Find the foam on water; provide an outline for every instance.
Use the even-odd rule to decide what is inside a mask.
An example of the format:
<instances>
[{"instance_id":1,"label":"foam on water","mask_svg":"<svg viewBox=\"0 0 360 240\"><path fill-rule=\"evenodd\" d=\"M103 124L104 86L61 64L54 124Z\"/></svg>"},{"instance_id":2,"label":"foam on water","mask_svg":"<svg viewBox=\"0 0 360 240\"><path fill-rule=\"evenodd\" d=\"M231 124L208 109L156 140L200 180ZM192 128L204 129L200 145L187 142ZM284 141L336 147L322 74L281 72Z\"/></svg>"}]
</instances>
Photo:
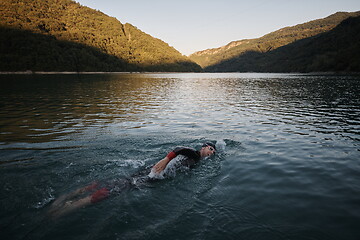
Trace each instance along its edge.
<instances>
[{"instance_id":1,"label":"foam on water","mask_svg":"<svg viewBox=\"0 0 360 240\"><path fill-rule=\"evenodd\" d=\"M117 166L122 167L128 167L137 168L141 167L145 165L145 161L140 160L126 159L124 160L108 160L109 163L116 163Z\"/></svg>"},{"instance_id":2,"label":"foam on water","mask_svg":"<svg viewBox=\"0 0 360 240\"><path fill-rule=\"evenodd\" d=\"M54 191L51 187L47 189L46 194L47 196L32 206L35 208L38 209L42 208L55 199L54 195L53 194Z\"/></svg>"},{"instance_id":3,"label":"foam on water","mask_svg":"<svg viewBox=\"0 0 360 240\"><path fill-rule=\"evenodd\" d=\"M276 74L186 74L152 74L64 76L1 76L0 147L0 225L4 226L0 232L0 239L55 239L67 237L78 239L174 239L256 239L315 239L358 240L360 235L359 225L360 217L359 206L360 156L360 80L359 76L324 76ZM44 212L52 199L95 180L112 179L128 176L156 163L169 149L179 145L200 148L203 141L216 141L217 155L200 162L195 168L181 175L176 165L182 160L178 157L160 174L150 173L148 177L171 180L150 182L152 187L117 195L90 207L82 209L58 222L49 222L48 227L35 218ZM136 184L143 186L140 177ZM141 173L149 173L147 168Z\"/></svg>"},{"instance_id":4,"label":"foam on water","mask_svg":"<svg viewBox=\"0 0 360 240\"><path fill-rule=\"evenodd\" d=\"M225 143L224 139L219 139L221 140L217 140L215 145L218 152L224 152L226 147L226 143Z\"/></svg>"},{"instance_id":5,"label":"foam on water","mask_svg":"<svg viewBox=\"0 0 360 240\"><path fill-rule=\"evenodd\" d=\"M148 176L153 179L157 179L172 178L176 176L176 172L180 170L188 170L189 168L185 166L184 166L180 163L187 158L186 157L182 155L178 155L172 160L171 160L164 170L159 173L156 173L153 168Z\"/></svg>"}]
</instances>

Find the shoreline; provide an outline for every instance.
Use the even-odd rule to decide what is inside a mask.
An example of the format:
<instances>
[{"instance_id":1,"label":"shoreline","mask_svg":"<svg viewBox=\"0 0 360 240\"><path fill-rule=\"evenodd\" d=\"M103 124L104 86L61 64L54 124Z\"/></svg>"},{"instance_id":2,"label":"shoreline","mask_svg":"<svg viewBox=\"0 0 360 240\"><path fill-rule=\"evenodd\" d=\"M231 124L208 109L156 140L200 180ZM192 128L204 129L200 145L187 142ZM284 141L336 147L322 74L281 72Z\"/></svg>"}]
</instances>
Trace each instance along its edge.
<instances>
[{"instance_id":1,"label":"shoreline","mask_svg":"<svg viewBox=\"0 0 360 240\"><path fill-rule=\"evenodd\" d=\"M33 71L30 70L26 71L5 71L1 72L0 70L0 75L58 75L76 75L74 74L80 75L103 74L158 74L181 73L253 73L274 74L291 74L314 75L360 75L360 72L310 72L306 73L296 72L82 72L66 71L60 72L62 71L47 72L49 71Z\"/></svg>"},{"instance_id":2,"label":"shoreline","mask_svg":"<svg viewBox=\"0 0 360 240\"><path fill-rule=\"evenodd\" d=\"M32 75L32 74L36 75L36 74L40 75L65 74L70 74L68 75L75 74L127 74L138 73L142 73L140 72L77 72L67 71L61 72L55 71L57 72L38 71L3 71L5 72L0 72L0 75L10 75L14 74L23 75Z\"/></svg>"},{"instance_id":3,"label":"shoreline","mask_svg":"<svg viewBox=\"0 0 360 240\"><path fill-rule=\"evenodd\" d=\"M0 75L49 75L62 74L66 75L66 74L70 75L79 74L83 75L92 74L157 74L162 73L166 74L173 73L202 73L200 72L135 72L137 71L131 72L79 72L65 71L61 72L57 71L52 72L44 71L5 71L1 72L0 70Z\"/></svg>"}]
</instances>

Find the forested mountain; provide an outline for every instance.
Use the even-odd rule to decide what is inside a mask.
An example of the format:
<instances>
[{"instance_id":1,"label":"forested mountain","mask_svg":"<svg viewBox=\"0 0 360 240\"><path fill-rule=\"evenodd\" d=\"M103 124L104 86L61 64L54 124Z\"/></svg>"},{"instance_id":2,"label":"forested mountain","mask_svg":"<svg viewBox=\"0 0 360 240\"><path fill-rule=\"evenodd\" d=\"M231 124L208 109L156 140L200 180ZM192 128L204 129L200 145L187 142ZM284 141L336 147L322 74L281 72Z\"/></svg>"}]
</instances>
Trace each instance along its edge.
<instances>
[{"instance_id":1,"label":"forested mountain","mask_svg":"<svg viewBox=\"0 0 360 240\"><path fill-rule=\"evenodd\" d=\"M233 72L237 71L244 72L360 72L360 16L358 17L351 17L345 20L332 30L310 38L303 39L268 52L264 53L253 51L249 51L238 57L225 61L213 66L206 68L207 71L220 71Z\"/></svg>"},{"instance_id":2,"label":"forested mountain","mask_svg":"<svg viewBox=\"0 0 360 240\"><path fill-rule=\"evenodd\" d=\"M115 18L108 16L101 12L81 5L71 0L0 0L0 71L22 71L26 70L41 71L201 71L201 67L166 43L143 32L130 24L123 24Z\"/></svg>"},{"instance_id":3,"label":"forested mountain","mask_svg":"<svg viewBox=\"0 0 360 240\"><path fill-rule=\"evenodd\" d=\"M360 12L348 13L340 12L323 19L316 20L306 23L281 29L257 39L243 40L232 42L224 47L206 50L192 54L190 58L210 72L223 71L256 72L298 72L321 71L360 71L359 56L360 49L359 44L360 41L358 24ZM355 18L348 19L350 16Z\"/></svg>"}]
</instances>

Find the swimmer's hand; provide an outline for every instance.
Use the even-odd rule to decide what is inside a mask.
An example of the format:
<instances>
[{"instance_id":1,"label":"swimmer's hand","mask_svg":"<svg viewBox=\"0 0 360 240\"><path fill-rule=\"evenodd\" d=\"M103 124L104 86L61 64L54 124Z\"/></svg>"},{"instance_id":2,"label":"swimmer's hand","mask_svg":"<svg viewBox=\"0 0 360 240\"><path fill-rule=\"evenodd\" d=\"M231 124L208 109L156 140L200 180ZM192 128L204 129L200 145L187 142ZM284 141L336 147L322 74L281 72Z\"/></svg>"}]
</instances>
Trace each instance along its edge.
<instances>
[{"instance_id":1,"label":"swimmer's hand","mask_svg":"<svg viewBox=\"0 0 360 240\"><path fill-rule=\"evenodd\" d=\"M171 160L167 157L165 157L165 158L161 160L157 163L154 165L152 169L156 172L154 173L159 173L163 171L166 167L167 165L170 161Z\"/></svg>"}]
</instances>

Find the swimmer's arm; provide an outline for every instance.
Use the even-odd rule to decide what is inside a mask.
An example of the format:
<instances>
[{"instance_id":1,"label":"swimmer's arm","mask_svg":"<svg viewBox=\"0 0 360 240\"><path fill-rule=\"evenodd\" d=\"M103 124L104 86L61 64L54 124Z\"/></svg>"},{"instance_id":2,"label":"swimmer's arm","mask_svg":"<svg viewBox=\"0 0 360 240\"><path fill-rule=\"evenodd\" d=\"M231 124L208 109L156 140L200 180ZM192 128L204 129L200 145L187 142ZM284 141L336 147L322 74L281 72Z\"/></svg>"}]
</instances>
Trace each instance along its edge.
<instances>
[{"instance_id":1,"label":"swimmer's arm","mask_svg":"<svg viewBox=\"0 0 360 240\"><path fill-rule=\"evenodd\" d=\"M155 171L155 173L159 173L165 169L167 165L170 161L171 160L167 157L165 157L165 158L161 160L153 166L153 168Z\"/></svg>"},{"instance_id":2,"label":"swimmer's arm","mask_svg":"<svg viewBox=\"0 0 360 240\"><path fill-rule=\"evenodd\" d=\"M159 173L165 169L167 165L172 159L176 157L176 154L174 152L170 152L165 158L161 160L153 166L153 170L154 169L156 173Z\"/></svg>"}]
</instances>

